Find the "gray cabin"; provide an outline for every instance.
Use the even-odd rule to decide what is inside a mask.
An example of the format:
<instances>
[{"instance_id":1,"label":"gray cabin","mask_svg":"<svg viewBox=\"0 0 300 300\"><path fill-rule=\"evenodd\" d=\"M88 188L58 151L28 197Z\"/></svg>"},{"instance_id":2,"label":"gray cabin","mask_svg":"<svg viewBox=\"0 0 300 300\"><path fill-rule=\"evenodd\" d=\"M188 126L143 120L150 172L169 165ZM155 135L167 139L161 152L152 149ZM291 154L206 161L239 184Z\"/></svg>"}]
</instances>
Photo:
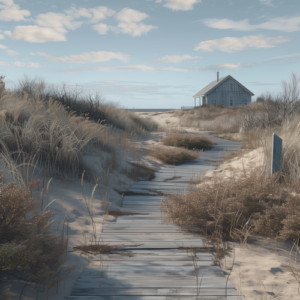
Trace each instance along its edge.
<instances>
[{"instance_id":1,"label":"gray cabin","mask_svg":"<svg viewBox=\"0 0 300 300\"><path fill-rule=\"evenodd\" d=\"M206 105L223 105L229 107L239 106L244 105L248 105L251 101L251 97L255 95L245 87L231 76L229 75L225 77L219 79L219 72L217 72L217 80L213 81L193 96L196 107L196 99L199 98L199 106Z\"/></svg>"}]
</instances>

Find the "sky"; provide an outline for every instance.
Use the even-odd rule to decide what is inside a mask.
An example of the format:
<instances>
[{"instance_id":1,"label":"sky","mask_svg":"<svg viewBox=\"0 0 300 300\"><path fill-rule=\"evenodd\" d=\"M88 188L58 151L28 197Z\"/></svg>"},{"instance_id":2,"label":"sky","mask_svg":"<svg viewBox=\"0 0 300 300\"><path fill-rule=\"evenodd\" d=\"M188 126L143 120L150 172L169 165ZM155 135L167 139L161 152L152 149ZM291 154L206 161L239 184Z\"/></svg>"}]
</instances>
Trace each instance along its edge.
<instances>
[{"instance_id":1,"label":"sky","mask_svg":"<svg viewBox=\"0 0 300 300\"><path fill-rule=\"evenodd\" d=\"M276 93L280 91L282 80L289 81L292 71L300 76L300 0L134 0L75 0L71 1L45 0L41 1L29 0L0 0L0 75L5 76L6 88L14 88L25 77L42 79L50 86L61 87L63 83L71 90L80 89L92 94L97 92L107 100L117 103L123 108L171 108L178 109L182 106L195 105L192 96L212 81L216 80L218 71L221 78L230 75L255 94L252 101L265 92Z\"/></svg>"}]
</instances>

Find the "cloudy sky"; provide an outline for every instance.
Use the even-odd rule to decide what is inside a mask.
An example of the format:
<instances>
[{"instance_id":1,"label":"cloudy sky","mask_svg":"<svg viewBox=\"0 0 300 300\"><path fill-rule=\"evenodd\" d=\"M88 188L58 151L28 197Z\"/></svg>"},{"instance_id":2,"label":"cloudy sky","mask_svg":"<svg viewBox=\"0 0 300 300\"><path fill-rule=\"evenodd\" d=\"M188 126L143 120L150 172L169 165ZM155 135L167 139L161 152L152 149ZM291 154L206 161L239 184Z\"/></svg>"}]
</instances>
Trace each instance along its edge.
<instances>
[{"instance_id":1,"label":"cloudy sky","mask_svg":"<svg viewBox=\"0 0 300 300\"><path fill-rule=\"evenodd\" d=\"M65 82L71 89L75 86L91 92L99 91L107 100L117 102L124 108L179 108L183 105L193 105L193 95L217 77L216 72L220 71L220 77L231 75L255 94L253 100L263 92L279 92L282 79L287 81L293 71L300 76L300 34L300 0L134 0L74 0L70 1L46 0L41 1L29 0L0 0L0 75L4 75L7 86L11 87L26 75L30 78L37 76L44 79L46 83L58 85Z\"/></svg>"}]
</instances>

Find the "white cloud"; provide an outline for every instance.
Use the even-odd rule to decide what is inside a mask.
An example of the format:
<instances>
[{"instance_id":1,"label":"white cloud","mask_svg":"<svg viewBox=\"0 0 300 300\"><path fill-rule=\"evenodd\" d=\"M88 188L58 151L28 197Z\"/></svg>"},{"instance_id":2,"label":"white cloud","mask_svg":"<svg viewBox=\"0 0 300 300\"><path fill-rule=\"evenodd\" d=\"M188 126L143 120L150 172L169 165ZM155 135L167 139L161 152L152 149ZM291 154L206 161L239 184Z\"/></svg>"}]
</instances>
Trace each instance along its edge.
<instances>
[{"instance_id":1,"label":"white cloud","mask_svg":"<svg viewBox=\"0 0 300 300\"><path fill-rule=\"evenodd\" d=\"M73 21L73 17L65 15L65 14L49 12L47 13L38 15L35 21L37 25L45 27L49 27L56 28L60 29L65 27L69 29L74 30L78 28L82 25L82 22L77 22Z\"/></svg>"},{"instance_id":2,"label":"white cloud","mask_svg":"<svg viewBox=\"0 0 300 300\"><path fill-rule=\"evenodd\" d=\"M189 10L193 10L194 6L194 4L201 3L201 0L165 0L166 4L165 2L164 7L169 8L176 11L180 10L185 11ZM161 0L157 0L156 3L162 3L162 1Z\"/></svg>"},{"instance_id":3,"label":"white cloud","mask_svg":"<svg viewBox=\"0 0 300 300\"><path fill-rule=\"evenodd\" d=\"M61 70L61 72L68 73L73 73L91 71L140 71L161 72L167 72L165 71L174 72L181 72L198 71L201 69L199 68L176 68L172 67L160 68L156 68L151 66L145 65L123 65L121 66L119 65L115 66L92 66L76 68L72 68ZM107 81L107 83L114 83L114 81Z\"/></svg>"},{"instance_id":4,"label":"white cloud","mask_svg":"<svg viewBox=\"0 0 300 300\"><path fill-rule=\"evenodd\" d=\"M152 67L145 65L125 65L127 66L121 65L123 66L94 66L79 68L71 68L63 70L60 72L71 73L79 72L92 71L139 71L137 70L144 71L155 71L156 69Z\"/></svg>"},{"instance_id":5,"label":"white cloud","mask_svg":"<svg viewBox=\"0 0 300 300\"><path fill-rule=\"evenodd\" d=\"M287 42L291 40L290 38L280 36L276 37L267 37L261 34L259 35L245 36L240 38L232 37L227 37L219 39L205 41L195 45L194 50L201 50L207 52L211 52L217 49L221 51L230 53L243 50L249 48L257 48L255 49L264 48L270 48L274 47L278 44Z\"/></svg>"},{"instance_id":6,"label":"white cloud","mask_svg":"<svg viewBox=\"0 0 300 300\"><path fill-rule=\"evenodd\" d=\"M272 0L259 0L260 2L261 3L265 5L273 6L272 5Z\"/></svg>"},{"instance_id":7,"label":"white cloud","mask_svg":"<svg viewBox=\"0 0 300 300\"><path fill-rule=\"evenodd\" d=\"M6 37L2 34L0 34L0 39L4 39Z\"/></svg>"},{"instance_id":8,"label":"white cloud","mask_svg":"<svg viewBox=\"0 0 300 300\"><path fill-rule=\"evenodd\" d=\"M206 71L212 71L229 70L239 70L250 67L252 67L256 64L250 63L245 64L237 63L238 64L230 63L225 63L223 64L214 65L204 66L199 69L199 70Z\"/></svg>"},{"instance_id":9,"label":"white cloud","mask_svg":"<svg viewBox=\"0 0 300 300\"><path fill-rule=\"evenodd\" d=\"M116 12L112 10L107 8L108 7L98 7L96 8L90 9L90 10L93 15L92 19L90 21L91 23L95 23L99 21L100 20L106 19L106 17L109 17L114 15L115 13Z\"/></svg>"},{"instance_id":10,"label":"white cloud","mask_svg":"<svg viewBox=\"0 0 300 300\"><path fill-rule=\"evenodd\" d=\"M107 32L110 28L110 26L107 26L109 25L102 23L98 23L100 24L93 25L92 28L98 32L98 33L103 35L107 33Z\"/></svg>"},{"instance_id":11,"label":"white cloud","mask_svg":"<svg viewBox=\"0 0 300 300\"><path fill-rule=\"evenodd\" d=\"M129 34L136 37L136 36L140 36L143 34L145 34L151 30L157 28L156 26L148 25L146 25L142 23L119 23L117 26L117 28L111 28L116 32L117 32L121 31L122 33Z\"/></svg>"},{"instance_id":12,"label":"white cloud","mask_svg":"<svg viewBox=\"0 0 300 300\"><path fill-rule=\"evenodd\" d=\"M6 62L0 61L0 65L5 66L12 66L23 67L38 68L42 66L38 63L28 62L30 63L20 62L19 61L13 62Z\"/></svg>"},{"instance_id":13,"label":"white cloud","mask_svg":"<svg viewBox=\"0 0 300 300\"><path fill-rule=\"evenodd\" d=\"M14 5L14 1L12 0L0 0L0 3L2 3L6 6L13 6Z\"/></svg>"},{"instance_id":14,"label":"white cloud","mask_svg":"<svg viewBox=\"0 0 300 300\"><path fill-rule=\"evenodd\" d=\"M12 56L19 55L20 55L20 53L16 51L12 50L6 50L7 54Z\"/></svg>"},{"instance_id":15,"label":"white cloud","mask_svg":"<svg viewBox=\"0 0 300 300\"><path fill-rule=\"evenodd\" d=\"M138 23L147 18L149 16L145 13L139 12L139 11L127 8L123 8L116 16L116 19L121 22L131 23L132 22Z\"/></svg>"},{"instance_id":16,"label":"white cloud","mask_svg":"<svg viewBox=\"0 0 300 300\"><path fill-rule=\"evenodd\" d=\"M28 64L27 62L27 67L38 68L42 67L41 66L39 63L29 62Z\"/></svg>"},{"instance_id":17,"label":"white cloud","mask_svg":"<svg viewBox=\"0 0 300 300\"><path fill-rule=\"evenodd\" d=\"M82 8L76 9L78 8L73 7L69 10L65 10L66 13L76 18L83 17L88 18L90 23L97 23L98 21L106 19L106 18L114 15L115 11L103 6L99 6L99 7L87 9L88 8Z\"/></svg>"},{"instance_id":18,"label":"white cloud","mask_svg":"<svg viewBox=\"0 0 300 300\"><path fill-rule=\"evenodd\" d=\"M24 62L20 62L18 61L11 64L19 67L23 67L27 64Z\"/></svg>"},{"instance_id":19,"label":"white cloud","mask_svg":"<svg viewBox=\"0 0 300 300\"><path fill-rule=\"evenodd\" d=\"M285 32L294 32L300 30L300 17L288 17L290 18L282 17L277 17L279 18L274 18L267 22L255 25L250 25L248 19L243 20L239 21L235 21L227 19L206 19L202 21L205 25L212 28L221 29L231 29L243 31L250 31L260 29L273 30L277 30Z\"/></svg>"},{"instance_id":20,"label":"white cloud","mask_svg":"<svg viewBox=\"0 0 300 300\"><path fill-rule=\"evenodd\" d=\"M162 68L158 69L161 71L165 71L180 72L188 72L189 70L190 69L179 68L170 67L166 68Z\"/></svg>"},{"instance_id":21,"label":"white cloud","mask_svg":"<svg viewBox=\"0 0 300 300\"><path fill-rule=\"evenodd\" d=\"M15 5L13 0L1 0L0 3L0 10L1 8L0 15L0 20L5 21L13 21L17 22L22 21L27 21L29 20L24 18L30 16L30 11L26 10L21 10L19 6L19 5L16 4Z\"/></svg>"},{"instance_id":22,"label":"white cloud","mask_svg":"<svg viewBox=\"0 0 300 300\"><path fill-rule=\"evenodd\" d=\"M7 49L7 47L1 44L0 45L0 49L5 49L3 50Z\"/></svg>"},{"instance_id":23,"label":"white cloud","mask_svg":"<svg viewBox=\"0 0 300 300\"><path fill-rule=\"evenodd\" d=\"M42 43L52 41L66 41L66 37L65 36L66 30L62 28L55 28L57 29L40 27L35 25L34 25L32 26L16 26L14 32L7 31L3 32L10 37L15 40L20 40L28 42L37 43Z\"/></svg>"},{"instance_id":24,"label":"white cloud","mask_svg":"<svg viewBox=\"0 0 300 300\"><path fill-rule=\"evenodd\" d=\"M241 69L241 63L236 64L232 64L226 63L228 64L220 64L216 66L216 68L221 70L222 69L232 69L237 70Z\"/></svg>"},{"instance_id":25,"label":"white cloud","mask_svg":"<svg viewBox=\"0 0 300 300\"><path fill-rule=\"evenodd\" d=\"M108 60L115 59L120 60L126 62L129 60L129 56L125 54L118 52L113 52L100 51L96 52L92 52L82 53L78 55L62 56L57 56L50 54L38 52L35 53L31 52L30 55L37 55L45 57L46 62L47 61L59 62L76 63L82 63L99 62L110 61Z\"/></svg>"},{"instance_id":26,"label":"white cloud","mask_svg":"<svg viewBox=\"0 0 300 300\"><path fill-rule=\"evenodd\" d=\"M149 62L150 63L165 63L169 62L174 63L178 63L183 61L186 60L198 58L202 58L201 57L195 56L194 57L186 54L181 56L180 55L176 55L164 56L163 58L154 60Z\"/></svg>"}]
</instances>

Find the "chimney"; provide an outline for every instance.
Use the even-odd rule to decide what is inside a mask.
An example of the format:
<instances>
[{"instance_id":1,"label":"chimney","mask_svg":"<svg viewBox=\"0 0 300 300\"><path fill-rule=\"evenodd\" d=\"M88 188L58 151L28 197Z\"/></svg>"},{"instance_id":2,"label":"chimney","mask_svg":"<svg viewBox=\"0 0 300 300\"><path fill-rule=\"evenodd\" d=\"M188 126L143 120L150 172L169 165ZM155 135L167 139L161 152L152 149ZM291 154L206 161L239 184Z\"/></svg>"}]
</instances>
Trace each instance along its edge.
<instances>
[{"instance_id":1,"label":"chimney","mask_svg":"<svg viewBox=\"0 0 300 300\"><path fill-rule=\"evenodd\" d=\"M217 72L217 82L219 82L219 72Z\"/></svg>"}]
</instances>

